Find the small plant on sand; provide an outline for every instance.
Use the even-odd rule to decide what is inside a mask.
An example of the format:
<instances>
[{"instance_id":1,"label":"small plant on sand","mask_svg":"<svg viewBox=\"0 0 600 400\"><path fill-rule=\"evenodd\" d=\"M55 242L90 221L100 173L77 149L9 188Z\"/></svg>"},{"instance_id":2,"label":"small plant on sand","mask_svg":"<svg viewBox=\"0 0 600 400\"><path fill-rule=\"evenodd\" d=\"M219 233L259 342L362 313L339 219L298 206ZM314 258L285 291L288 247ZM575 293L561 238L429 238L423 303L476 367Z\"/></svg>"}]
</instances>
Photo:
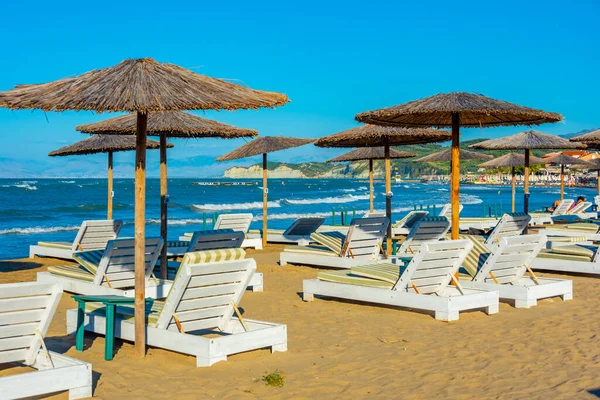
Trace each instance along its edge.
<instances>
[{"instance_id":1,"label":"small plant on sand","mask_svg":"<svg viewBox=\"0 0 600 400\"><path fill-rule=\"evenodd\" d=\"M264 384L268 386L279 387L283 387L285 384L285 378L284 373L278 370L275 370L275 371L271 373L267 373L262 377L262 381L266 383Z\"/></svg>"}]
</instances>

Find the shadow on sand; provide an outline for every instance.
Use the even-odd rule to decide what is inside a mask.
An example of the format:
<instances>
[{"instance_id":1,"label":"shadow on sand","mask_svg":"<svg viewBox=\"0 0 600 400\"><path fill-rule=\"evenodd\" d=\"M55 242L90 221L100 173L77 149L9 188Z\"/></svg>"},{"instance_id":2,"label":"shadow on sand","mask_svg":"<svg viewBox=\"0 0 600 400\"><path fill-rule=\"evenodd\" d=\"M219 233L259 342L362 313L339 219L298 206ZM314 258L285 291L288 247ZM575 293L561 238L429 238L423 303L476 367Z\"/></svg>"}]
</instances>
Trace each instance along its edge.
<instances>
[{"instance_id":1,"label":"shadow on sand","mask_svg":"<svg viewBox=\"0 0 600 400\"><path fill-rule=\"evenodd\" d=\"M43 264L37 262L23 261L10 261L0 260L0 273L12 273L10 272L29 270L40 268Z\"/></svg>"}]
</instances>

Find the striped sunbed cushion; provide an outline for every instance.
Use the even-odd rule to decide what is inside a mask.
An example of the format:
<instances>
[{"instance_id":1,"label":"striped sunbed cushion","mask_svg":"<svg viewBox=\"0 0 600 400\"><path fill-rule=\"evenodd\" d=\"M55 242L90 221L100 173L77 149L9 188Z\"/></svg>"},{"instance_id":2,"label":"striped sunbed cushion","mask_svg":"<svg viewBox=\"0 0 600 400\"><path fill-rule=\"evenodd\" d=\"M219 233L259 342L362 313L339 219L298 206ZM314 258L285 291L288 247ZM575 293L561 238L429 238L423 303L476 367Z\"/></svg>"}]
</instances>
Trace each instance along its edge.
<instances>
[{"instance_id":1,"label":"striped sunbed cushion","mask_svg":"<svg viewBox=\"0 0 600 400\"><path fill-rule=\"evenodd\" d=\"M559 236L555 236L551 237L548 237L548 241L551 242L567 242L576 243L587 242L588 240L589 239L584 236L577 236L567 237L563 236L557 237Z\"/></svg>"},{"instance_id":2,"label":"striped sunbed cushion","mask_svg":"<svg viewBox=\"0 0 600 400\"><path fill-rule=\"evenodd\" d=\"M268 229L267 232L267 234L273 234L273 235L277 234L281 235L281 234L285 233L285 230L275 229ZM262 234L262 230L258 229L254 229L247 232L250 234Z\"/></svg>"},{"instance_id":3,"label":"striped sunbed cushion","mask_svg":"<svg viewBox=\"0 0 600 400\"><path fill-rule=\"evenodd\" d=\"M90 272L95 275L97 270L104 253L104 249L100 250L93 250L73 253L73 259Z\"/></svg>"},{"instance_id":4,"label":"striped sunbed cushion","mask_svg":"<svg viewBox=\"0 0 600 400\"><path fill-rule=\"evenodd\" d=\"M315 246L311 245L309 246L286 246L284 249L285 252L299 253L306 254L312 254L324 256L339 257L339 253L336 253L323 246Z\"/></svg>"},{"instance_id":5,"label":"striped sunbed cushion","mask_svg":"<svg viewBox=\"0 0 600 400\"><path fill-rule=\"evenodd\" d=\"M393 284L380 280L371 279L355 275L351 271L345 270L339 271L325 271L317 273L317 279L325 281L354 285L384 288L389 289L393 288Z\"/></svg>"},{"instance_id":6,"label":"striped sunbed cushion","mask_svg":"<svg viewBox=\"0 0 600 400\"><path fill-rule=\"evenodd\" d=\"M397 264L387 263L382 263L380 264L374 264L362 266L354 267L351 268L351 273L354 275L367 278L378 280L394 284L397 282L401 274L402 266Z\"/></svg>"},{"instance_id":7,"label":"striped sunbed cushion","mask_svg":"<svg viewBox=\"0 0 600 400\"><path fill-rule=\"evenodd\" d=\"M149 326L156 326L161 311L164 306L164 301L155 300L151 305L146 305L146 310L147 322ZM132 323L134 322L134 310L133 306L124 305L115 307L115 316L120 319L128 321ZM85 313L92 313L104 316L106 308L101 302L89 302L85 304Z\"/></svg>"},{"instance_id":8,"label":"striped sunbed cushion","mask_svg":"<svg viewBox=\"0 0 600 400\"><path fill-rule=\"evenodd\" d=\"M595 233L597 233L600 228L600 226L596 224L592 223L574 223L570 224L554 224L547 227L548 229L567 230L577 230Z\"/></svg>"},{"instance_id":9,"label":"striped sunbed cushion","mask_svg":"<svg viewBox=\"0 0 600 400\"><path fill-rule=\"evenodd\" d=\"M199 251L186 253L183 258L181 264L189 264L206 263L227 261L234 260L244 259L247 253L241 248L229 248L227 249L220 249Z\"/></svg>"},{"instance_id":10,"label":"striped sunbed cushion","mask_svg":"<svg viewBox=\"0 0 600 400\"><path fill-rule=\"evenodd\" d=\"M486 247L484 243L485 239L483 236L473 235L460 235L459 239L465 240L464 239L470 240L473 244L473 249L470 251L462 265L463 269L467 271L470 276L474 277L490 255L490 250Z\"/></svg>"},{"instance_id":11,"label":"striped sunbed cushion","mask_svg":"<svg viewBox=\"0 0 600 400\"><path fill-rule=\"evenodd\" d=\"M591 262L591 258L584 256L573 255L565 254L560 254L551 252L551 250L543 250L538 254L537 258L557 259L559 260L574 261Z\"/></svg>"},{"instance_id":12,"label":"striped sunbed cushion","mask_svg":"<svg viewBox=\"0 0 600 400\"><path fill-rule=\"evenodd\" d=\"M69 278L77 279L90 282L94 280L94 274L91 273L86 269L81 266L77 265L71 265L67 266L49 266L47 269L48 272L52 274Z\"/></svg>"},{"instance_id":13,"label":"striped sunbed cushion","mask_svg":"<svg viewBox=\"0 0 600 400\"><path fill-rule=\"evenodd\" d=\"M342 246L346 237L345 235L338 231L329 231L325 232L314 232L309 236L313 241L317 242L335 252L339 255L342 250Z\"/></svg>"},{"instance_id":14,"label":"striped sunbed cushion","mask_svg":"<svg viewBox=\"0 0 600 400\"><path fill-rule=\"evenodd\" d=\"M38 246L52 248L56 248L69 250L72 249L73 244L68 242L45 242L41 241L43 242L38 242Z\"/></svg>"}]
</instances>

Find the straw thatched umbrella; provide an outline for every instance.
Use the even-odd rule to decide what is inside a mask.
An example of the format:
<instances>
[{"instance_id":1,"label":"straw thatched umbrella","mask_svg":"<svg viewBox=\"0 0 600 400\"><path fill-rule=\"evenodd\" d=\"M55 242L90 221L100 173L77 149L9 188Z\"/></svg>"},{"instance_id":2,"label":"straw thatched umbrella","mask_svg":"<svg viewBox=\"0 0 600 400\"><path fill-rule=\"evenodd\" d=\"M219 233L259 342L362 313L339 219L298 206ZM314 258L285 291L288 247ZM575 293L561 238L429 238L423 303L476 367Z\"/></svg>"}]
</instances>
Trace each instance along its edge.
<instances>
[{"instance_id":1,"label":"straw thatched umbrella","mask_svg":"<svg viewBox=\"0 0 600 400\"><path fill-rule=\"evenodd\" d=\"M452 239L457 239L459 234L459 216L460 166L459 149L460 135L459 130L461 126L466 127L529 125L536 125L549 122L557 122L562 120L562 115L558 114L521 106L503 101L497 100L481 95L462 92L454 92L445 94L439 94L400 105L362 113L355 115L358 121L367 123L392 126L417 127L429 126L436 127L452 127L451 192L452 216Z\"/></svg>"},{"instance_id":2,"label":"straw thatched umbrella","mask_svg":"<svg viewBox=\"0 0 600 400\"><path fill-rule=\"evenodd\" d=\"M594 168L595 165L587 162L578 158L574 157L561 153L544 159L544 162L548 164L557 164L561 166L560 173L561 184L560 187L560 200L564 200L564 170L566 165L577 165L581 167Z\"/></svg>"},{"instance_id":3,"label":"straw thatched umbrella","mask_svg":"<svg viewBox=\"0 0 600 400\"><path fill-rule=\"evenodd\" d=\"M370 206L370 212L374 212L374 193L373 170L373 160L385 160L385 147L371 147L369 148L360 148L326 161L329 162L344 162L351 161L349 162L368 160L369 164ZM398 159L415 157L417 153L413 153L391 149L390 148L389 159Z\"/></svg>"},{"instance_id":4,"label":"straw thatched umbrella","mask_svg":"<svg viewBox=\"0 0 600 400\"><path fill-rule=\"evenodd\" d=\"M145 249L145 179L147 118L149 113L161 111L222 109L229 110L282 106L290 100L281 93L258 91L229 82L201 75L172 64L157 62L150 58L126 60L112 67L88 72L79 76L66 78L43 84L22 85L0 94L0 106L15 109L41 109L45 111L84 110L100 112L135 112L136 114L135 244L135 336L136 354L145 357L145 286L144 281Z\"/></svg>"},{"instance_id":5,"label":"straw thatched umbrella","mask_svg":"<svg viewBox=\"0 0 600 400\"><path fill-rule=\"evenodd\" d=\"M512 202L511 209L514 214L515 210L515 197L516 179L515 168L521 166L525 166L525 157L523 154L509 153L507 154L478 165L481 167L488 168L503 168L510 167L511 169ZM529 161L529 165L534 165L545 164L545 160L530 155Z\"/></svg>"},{"instance_id":6,"label":"straw thatched umbrella","mask_svg":"<svg viewBox=\"0 0 600 400\"><path fill-rule=\"evenodd\" d=\"M452 149L447 149L445 150L427 155L418 159L413 160L413 162L452 162ZM460 160L481 160L492 159L494 156L478 152L469 151L464 149L460 149Z\"/></svg>"},{"instance_id":7,"label":"straw thatched umbrella","mask_svg":"<svg viewBox=\"0 0 600 400\"><path fill-rule=\"evenodd\" d=\"M228 153L217 158L216 161L228 161L250 157L262 154L263 174L263 226L262 241L263 249L267 244L267 215L268 193L267 158L267 154L274 152L292 148L312 143L315 139L305 139L276 136L266 136L254 139L242 146Z\"/></svg>"},{"instance_id":8,"label":"straw thatched umbrella","mask_svg":"<svg viewBox=\"0 0 600 400\"><path fill-rule=\"evenodd\" d=\"M529 213L529 179L530 151L533 149L553 149L578 148L582 145L578 143L572 143L565 139L533 130L530 130L510 136L497 139L492 139L468 146L472 148L495 150L524 150L524 164L525 169L524 174L524 212Z\"/></svg>"},{"instance_id":9,"label":"straw thatched umbrella","mask_svg":"<svg viewBox=\"0 0 600 400\"><path fill-rule=\"evenodd\" d=\"M167 237L168 233L167 214L168 199L167 186L167 165L166 142L167 138L220 138L231 139L243 137L252 137L258 135L257 131L238 127L202 118L189 113L178 111L153 112L148 116L147 131L148 136L160 136L160 174L161 216L161 235L165 243L161 251L160 264L160 272L162 280L167 278ZM136 128L136 114L131 114L76 127L79 131L87 133L99 133L116 135L129 134L135 134Z\"/></svg>"},{"instance_id":10,"label":"straw thatched umbrella","mask_svg":"<svg viewBox=\"0 0 600 400\"><path fill-rule=\"evenodd\" d=\"M108 186L107 219L111 220L113 217L113 199L114 195L113 186L113 153L124 151L131 151L136 149L136 142L135 138L131 136L103 135L95 135L73 144L63 147L48 154L50 156L61 156L84 155L103 153L108 153L108 174L107 172ZM160 145L157 141L147 140L146 149L159 149ZM172 148L174 144L168 143L167 147Z\"/></svg>"},{"instance_id":11,"label":"straw thatched umbrella","mask_svg":"<svg viewBox=\"0 0 600 400\"><path fill-rule=\"evenodd\" d=\"M388 127L373 125L364 125L359 127L344 131L331 135L323 137L316 141L315 145L321 147L339 147L343 148L352 147L375 147L384 146L385 174L386 208L386 216L390 222L387 233L387 248L389 252L392 247L391 238L392 231L391 226L391 196L392 198L391 184L390 146L395 146L413 144L417 144L446 141L450 139L450 132L433 129L409 129L394 127Z\"/></svg>"},{"instance_id":12,"label":"straw thatched umbrella","mask_svg":"<svg viewBox=\"0 0 600 400\"><path fill-rule=\"evenodd\" d=\"M575 169L585 169L596 170L597 172L597 187L598 195L600 195L600 159L593 159L591 160L586 160L586 161L585 165L584 165L580 163L575 165L571 165L570 168Z\"/></svg>"},{"instance_id":13,"label":"straw thatched umbrella","mask_svg":"<svg viewBox=\"0 0 600 400\"><path fill-rule=\"evenodd\" d=\"M587 148L596 149L600 148L600 130L596 130L586 134L571 138L570 141L577 142L585 144ZM600 162L596 160L588 160L588 162L592 162L597 168L595 168L597 171L597 187L598 195L600 195ZM592 169L591 167L587 167L585 168Z\"/></svg>"}]
</instances>

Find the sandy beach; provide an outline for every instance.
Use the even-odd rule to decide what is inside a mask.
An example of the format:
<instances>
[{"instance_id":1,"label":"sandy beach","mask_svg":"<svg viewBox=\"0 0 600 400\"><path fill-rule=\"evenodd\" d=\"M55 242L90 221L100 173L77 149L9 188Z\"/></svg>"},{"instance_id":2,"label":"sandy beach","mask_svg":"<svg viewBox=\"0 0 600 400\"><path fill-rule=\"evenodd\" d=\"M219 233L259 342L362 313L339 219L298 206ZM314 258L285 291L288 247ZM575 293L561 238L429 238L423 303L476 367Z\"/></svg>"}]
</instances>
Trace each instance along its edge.
<instances>
[{"instance_id":1,"label":"sandy beach","mask_svg":"<svg viewBox=\"0 0 600 400\"><path fill-rule=\"evenodd\" d=\"M287 353L274 353L264 350L235 355L209 368L195 368L195 358L151 347L145 360L134 357L133 344L117 340L115 359L109 362L103 359L104 337L86 334L86 351L75 351L75 338L65 334L65 311L76 306L69 293L65 293L50 328L46 342L50 349L92 363L94 372L94 396L101 399L130 398L160 399L164 398L193 399L199 398L240 399L264 398L299 399L322 398L450 398L459 399L476 398L596 398L600 392L600 347L597 343L600 280L581 276L569 276L574 282L574 300L563 303L559 298L543 300L533 309L516 309L502 302L499 314L489 316L480 311L461 313L459 322L446 323L434 320L431 315L408 310L321 299L308 304L301 300L302 280L316 276L317 269L297 266L278 267L277 262L281 246L271 245L265 251L248 251L258 264L258 270L264 274L265 291L261 293L246 292L241 304L245 317L288 324L288 349ZM0 283L35 280L36 273L65 261L37 258L0 262ZM282 371L286 380L283 388L266 386L260 377L276 370ZM18 372L18 368L0 369L0 376ZM68 398L65 393L52 398Z\"/></svg>"}]
</instances>

